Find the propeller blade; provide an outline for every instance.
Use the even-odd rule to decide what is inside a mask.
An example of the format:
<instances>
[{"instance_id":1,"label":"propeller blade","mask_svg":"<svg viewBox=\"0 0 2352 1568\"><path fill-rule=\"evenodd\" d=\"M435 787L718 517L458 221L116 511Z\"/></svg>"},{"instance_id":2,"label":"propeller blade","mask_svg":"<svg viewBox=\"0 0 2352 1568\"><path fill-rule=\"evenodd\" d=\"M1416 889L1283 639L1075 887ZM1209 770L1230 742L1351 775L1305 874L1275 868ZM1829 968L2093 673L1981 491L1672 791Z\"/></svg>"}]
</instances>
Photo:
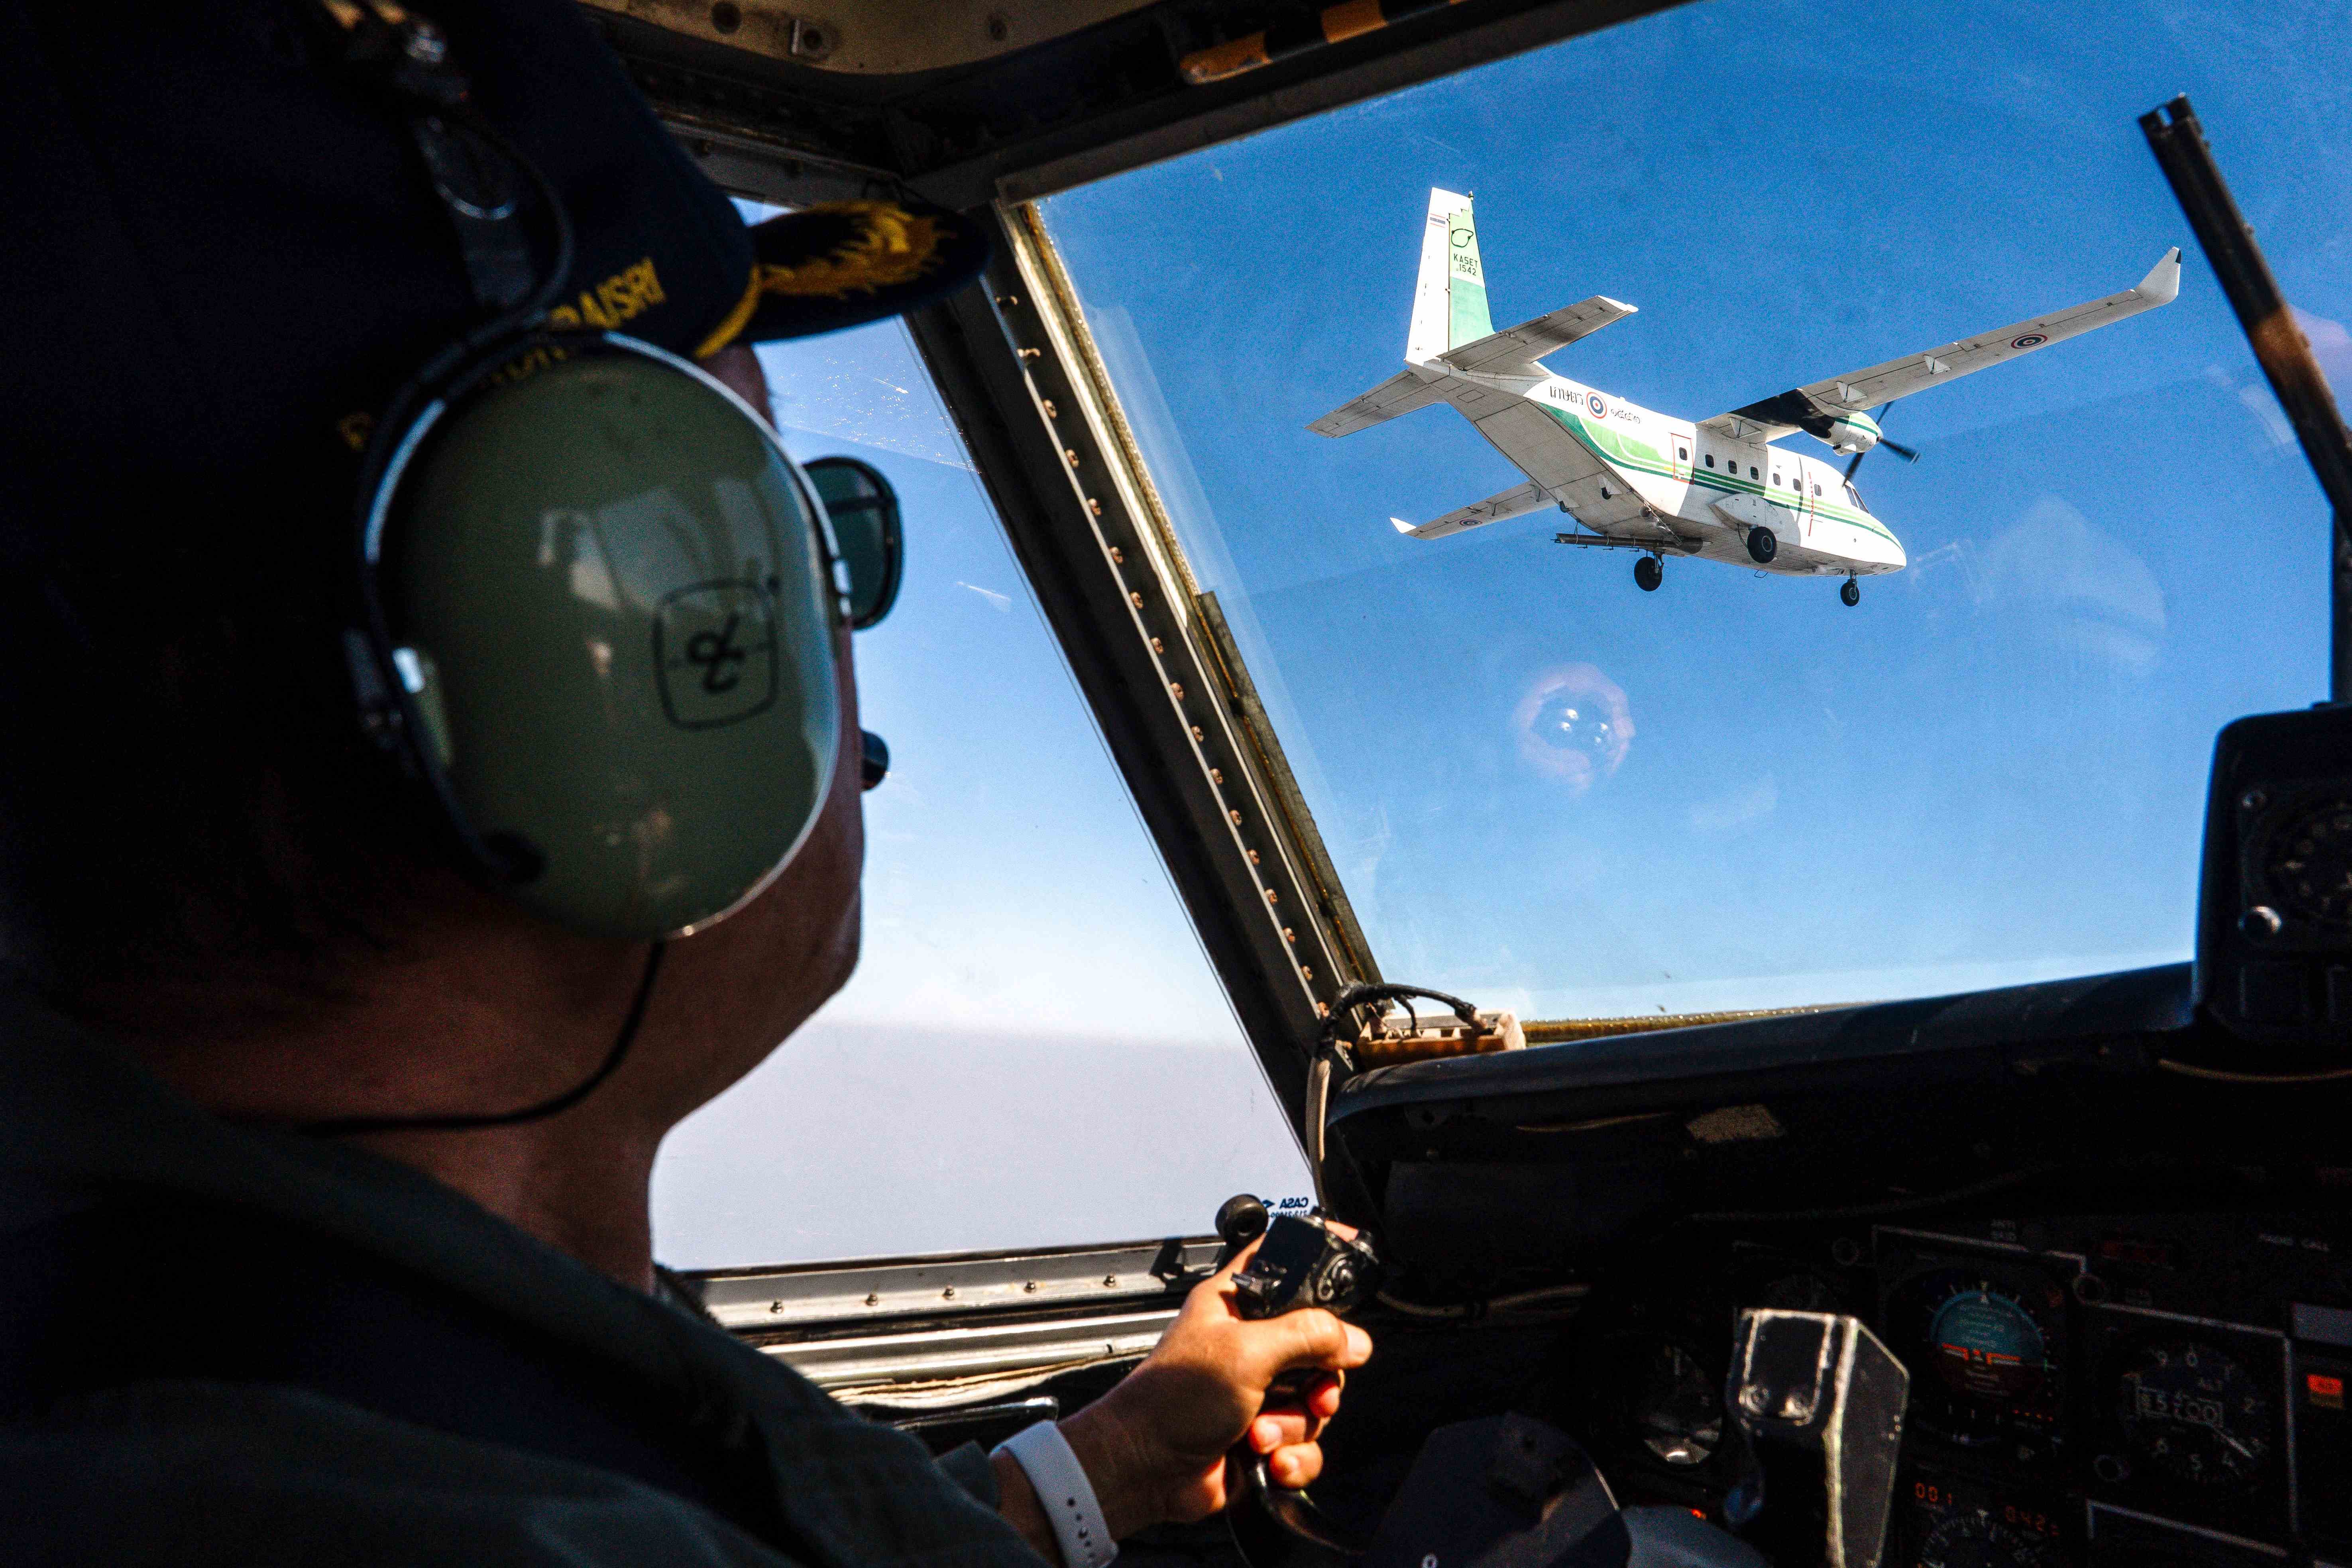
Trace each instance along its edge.
<instances>
[{"instance_id":1,"label":"propeller blade","mask_svg":"<svg viewBox=\"0 0 2352 1568\"><path fill-rule=\"evenodd\" d=\"M1916 463L1920 455L1914 449L1886 438L1883 432L1883 420L1889 405L1881 405L1874 413L1874 419L1881 426L1881 435L1874 446L1891 450L1909 462ZM1845 470L1845 479L1850 483L1869 448L1855 454Z\"/></svg>"}]
</instances>

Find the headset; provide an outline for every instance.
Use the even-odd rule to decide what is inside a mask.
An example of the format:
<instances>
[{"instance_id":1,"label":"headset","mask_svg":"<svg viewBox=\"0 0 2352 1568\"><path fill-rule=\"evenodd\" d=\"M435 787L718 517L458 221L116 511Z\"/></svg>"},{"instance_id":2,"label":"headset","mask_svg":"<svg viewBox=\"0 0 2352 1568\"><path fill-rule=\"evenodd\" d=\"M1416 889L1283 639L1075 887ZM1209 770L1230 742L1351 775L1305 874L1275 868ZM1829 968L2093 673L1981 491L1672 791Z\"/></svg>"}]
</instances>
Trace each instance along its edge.
<instances>
[{"instance_id":1,"label":"headset","mask_svg":"<svg viewBox=\"0 0 2352 1568\"><path fill-rule=\"evenodd\" d=\"M341 41L344 62L406 121L453 226L486 321L427 360L373 423L354 493L350 613L342 641L362 729L412 782L451 848L478 877L537 914L588 936L653 943L635 1003L604 1065L563 1096L509 1113L351 1119L312 1127L320 1132L494 1125L536 1120L576 1104L616 1068L637 1032L667 941L705 930L758 898L807 842L832 789L844 737L835 635L878 623L894 603L904 568L898 500L881 474L850 458L800 468L759 414L691 361L619 332L551 329L546 312L569 276L575 245L562 195L527 156L472 108L437 27L389 0L317 0ZM543 275L533 264L524 215L534 205L554 255ZM887 748L863 736L866 788L887 768Z\"/></svg>"}]
</instances>

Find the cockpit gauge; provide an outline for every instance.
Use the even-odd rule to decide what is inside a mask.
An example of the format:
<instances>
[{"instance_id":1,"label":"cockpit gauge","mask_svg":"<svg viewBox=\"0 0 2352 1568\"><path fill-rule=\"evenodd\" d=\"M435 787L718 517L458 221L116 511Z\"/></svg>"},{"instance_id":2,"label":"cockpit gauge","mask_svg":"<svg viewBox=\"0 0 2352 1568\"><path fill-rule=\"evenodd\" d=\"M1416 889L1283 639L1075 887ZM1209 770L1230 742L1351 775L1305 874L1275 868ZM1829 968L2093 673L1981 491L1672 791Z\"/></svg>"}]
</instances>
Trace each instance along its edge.
<instances>
[{"instance_id":1,"label":"cockpit gauge","mask_svg":"<svg viewBox=\"0 0 2352 1568\"><path fill-rule=\"evenodd\" d=\"M1724 1415L1720 1377L1712 1374L1683 1347L1671 1343L1657 1344L1631 1394L1627 1415L1629 1426L1643 1448L1668 1466L1681 1468L1700 1467L1712 1458L1723 1441Z\"/></svg>"},{"instance_id":2,"label":"cockpit gauge","mask_svg":"<svg viewBox=\"0 0 2352 1568\"><path fill-rule=\"evenodd\" d=\"M1769 1308L1816 1312L1839 1312L1848 1310L1838 1289L1828 1280L1816 1272L1803 1271L1775 1278L1758 1293L1755 1305Z\"/></svg>"},{"instance_id":3,"label":"cockpit gauge","mask_svg":"<svg viewBox=\"0 0 2352 1568\"><path fill-rule=\"evenodd\" d=\"M1990 1510L1979 1507L1952 1510L1928 1531L1917 1552L1918 1568L2061 1568L2061 1559L2049 1538L1996 1517Z\"/></svg>"},{"instance_id":4,"label":"cockpit gauge","mask_svg":"<svg viewBox=\"0 0 2352 1568\"><path fill-rule=\"evenodd\" d=\"M2352 796L2328 796L2307 805L2272 833L2262 855L2262 875L2272 895L2288 915L2317 924L2338 927L2352 926Z\"/></svg>"},{"instance_id":5,"label":"cockpit gauge","mask_svg":"<svg viewBox=\"0 0 2352 1568\"><path fill-rule=\"evenodd\" d=\"M2137 1458L2177 1480L2201 1487L2237 1488L2257 1480L2270 1464L2273 1401L2242 1363L2211 1343L2184 1337L2145 1341L2127 1352L2115 1389L2116 1419Z\"/></svg>"},{"instance_id":6,"label":"cockpit gauge","mask_svg":"<svg viewBox=\"0 0 2352 1568\"><path fill-rule=\"evenodd\" d=\"M1919 1426L1938 1437L1970 1447L2008 1443L2036 1451L2053 1437L2063 1398L2065 1294L2054 1281L2035 1272L1998 1273L1960 1267L1929 1268L1905 1280L1889 1299L1887 1321L1913 1373L1913 1412Z\"/></svg>"},{"instance_id":7,"label":"cockpit gauge","mask_svg":"<svg viewBox=\"0 0 2352 1568\"><path fill-rule=\"evenodd\" d=\"M2052 1369L2047 1336L2029 1309L2011 1292L1990 1281L1974 1279L1959 1285L1935 1305L1928 1319L1927 1346L1933 1371L1954 1394L1978 1402L2008 1405L2037 1394Z\"/></svg>"}]
</instances>

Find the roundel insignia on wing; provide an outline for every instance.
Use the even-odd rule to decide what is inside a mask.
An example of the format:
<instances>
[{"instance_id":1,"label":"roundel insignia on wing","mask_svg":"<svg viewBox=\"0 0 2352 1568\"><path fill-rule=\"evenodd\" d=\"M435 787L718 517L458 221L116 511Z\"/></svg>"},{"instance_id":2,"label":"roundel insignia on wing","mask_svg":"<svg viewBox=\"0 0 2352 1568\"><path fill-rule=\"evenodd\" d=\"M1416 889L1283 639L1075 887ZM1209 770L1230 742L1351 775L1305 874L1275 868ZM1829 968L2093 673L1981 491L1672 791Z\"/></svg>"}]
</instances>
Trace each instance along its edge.
<instances>
[{"instance_id":1,"label":"roundel insignia on wing","mask_svg":"<svg viewBox=\"0 0 2352 1568\"><path fill-rule=\"evenodd\" d=\"M2024 350L2037 347L2048 341L2046 335L2038 333L2028 333L2011 340L2010 346L2015 350Z\"/></svg>"},{"instance_id":2,"label":"roundel insignia on wing","mask_svg":"<svg viewBox=\"0 0 2352 1568\"><path fill-rule=\"evenodd\" d=\"M1606 405L1602 395L1597 393L1588 394L1588 405L1593 417L1601 417L1605 416Z\"/></svg>"}]
</instances>

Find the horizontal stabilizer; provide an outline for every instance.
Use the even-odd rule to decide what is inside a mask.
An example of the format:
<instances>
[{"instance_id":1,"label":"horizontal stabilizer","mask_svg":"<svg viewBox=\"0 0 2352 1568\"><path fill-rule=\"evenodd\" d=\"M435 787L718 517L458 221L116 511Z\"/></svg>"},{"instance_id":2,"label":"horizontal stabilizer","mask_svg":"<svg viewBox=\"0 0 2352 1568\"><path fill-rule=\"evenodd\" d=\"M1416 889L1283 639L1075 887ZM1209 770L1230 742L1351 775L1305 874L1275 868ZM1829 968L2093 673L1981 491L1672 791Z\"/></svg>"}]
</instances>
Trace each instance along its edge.
<instances>
[{"instance_id":1,"label":"horizontal stabilizer","mask_svg":"<svg viewBox=\"0 0 2352 1568\"><path fill-rule=\"evenodd\" d=\"M1345 436L1440 400L1443 394L1442 383L1423 381L1409 370L1401 372L1371 390L1354 398L1306 427L1313 433L1328 437Z\"/></svg>"},{"instance_id":2,"label":"horizontal stabilizer","mask_svg":"<svg viewBox=\"0 0 2352 1568\"><path fill-rule=\"evenodd\" d=\"M1537 363L1543 356L1637 311L1636 307L1602 296L1595 296L1506 330L1491 334L1437 356L1437 363L1458 372L1509 376L1539 376Z\"/></svg>"},{"instance_id":3,"label":"horizontal stabilizer","mask_svg":"<svg viewBox=\"0 0 2352 1568\"><path fill-rule=\"evenodd\" d=\"M2173 247L2135 288L1964 340L1796 388L1701 422L1703 426L1742 439L1759 437L1768 441L1801 430L1829 440L1832 422L1845 414L1864 411L2170 302L2179 295L2180 251Z\"/></svg>"},{"instance_id":4,"label":"horizontal stabilizer","mask_svg":"<svg viewBox=\"0 0 2352 1568\"><path fill-rule=\"evenodd\" d=\"M1540 510L1554 502L1539 487L1531 481L1455 510L1418 527L1393 517L1391 521L1398 532L1415 539L1439 538Z\"/></svg>"}]
</instances>

